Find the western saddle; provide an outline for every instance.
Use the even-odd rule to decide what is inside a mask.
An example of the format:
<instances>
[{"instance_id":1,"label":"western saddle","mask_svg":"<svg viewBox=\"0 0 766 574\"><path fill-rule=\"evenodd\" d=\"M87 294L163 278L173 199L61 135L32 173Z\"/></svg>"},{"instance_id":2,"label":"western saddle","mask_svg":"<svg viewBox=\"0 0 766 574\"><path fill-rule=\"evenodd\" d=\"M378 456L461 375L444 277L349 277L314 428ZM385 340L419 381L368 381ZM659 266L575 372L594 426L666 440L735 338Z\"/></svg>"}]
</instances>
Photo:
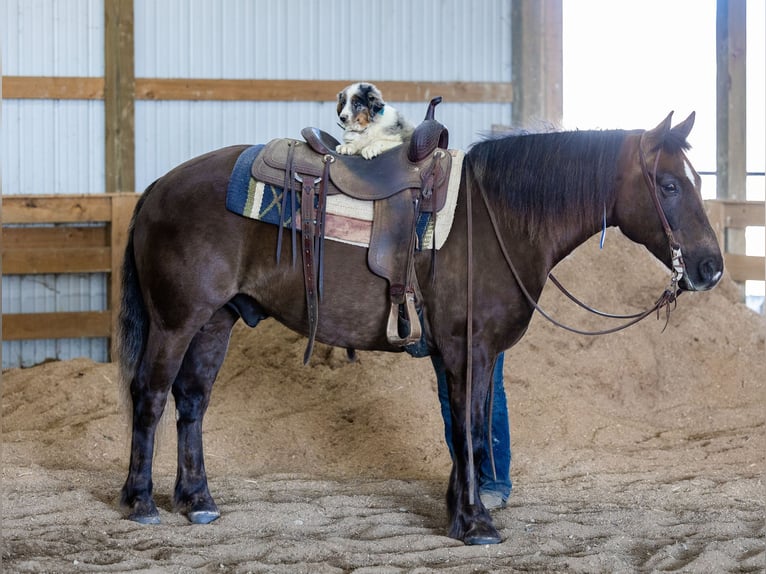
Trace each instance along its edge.
<instances>
[{"instance_id":1,"label":"western saddle","mask_svg":"<svg viewBox=\"0 0 766 574\"><path fill-rule=\"evenodd\" d=\"M368 250L368 264L371 270L388 281L390 306L386 332L388 341L393 345L402 347L420 341L422 331L416 307L414 260L417 239L416 226L418 215L423 212L436 213L445 205L452 156L447 152L448 130L434 119L434 111L442 97L431 99L424 121L417 126L410 140L370 160L357 156L338 155L335 151L338 141L330 135L316 128L304 128L301 133L305 141L290 139L275 139L267 144L253 163L252 174L255 179L282 189L276 259L279 264L286 213L291 213L292 264L297 260L297 193L300 197L301 249L309 329L309 340L304 356L304 364L310 359L318 325L319 300L322 296L326 200L328 196L340 193L357 199L374 201L372 230ZM403 316L400 329L400 309Z\"/></svg>"}]
</instances>

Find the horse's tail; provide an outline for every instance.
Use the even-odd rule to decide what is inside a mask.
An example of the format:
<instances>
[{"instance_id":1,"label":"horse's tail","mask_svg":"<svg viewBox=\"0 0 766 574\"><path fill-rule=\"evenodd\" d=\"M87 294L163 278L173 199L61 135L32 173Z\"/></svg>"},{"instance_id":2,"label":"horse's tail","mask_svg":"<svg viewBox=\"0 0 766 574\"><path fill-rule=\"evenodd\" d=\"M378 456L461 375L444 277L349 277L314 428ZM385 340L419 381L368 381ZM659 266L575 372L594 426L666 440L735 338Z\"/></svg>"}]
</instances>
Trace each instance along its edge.
<instances>
[{"instance_id":1,"label":"horse's tail","mask_svg":"<svg viewBox=\"0 0 766 574\"><path fill-rule=\"evenodd\" d=\"M132 380L137 366L145 350L147 338L147 312L141 291L137 273L133 238L135 221L145 199L155 184L153 182L138 200L129 226L128 237L122 269L122 292L117 335L118 343L117 347L122 391L127 398Z\"/></svg>"}]
</instances>

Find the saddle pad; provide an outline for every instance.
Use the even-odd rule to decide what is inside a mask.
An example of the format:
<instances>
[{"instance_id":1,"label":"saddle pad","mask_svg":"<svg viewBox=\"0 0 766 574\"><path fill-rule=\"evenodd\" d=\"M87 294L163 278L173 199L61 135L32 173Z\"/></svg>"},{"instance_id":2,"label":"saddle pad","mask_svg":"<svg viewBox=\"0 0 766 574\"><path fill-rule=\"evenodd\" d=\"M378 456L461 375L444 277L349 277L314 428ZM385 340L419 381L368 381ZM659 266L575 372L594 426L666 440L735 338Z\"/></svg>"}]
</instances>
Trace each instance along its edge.
<instances>
[{"instance_id":1,"label":"saddle pad","mask_svg":"<svg viewBox=\"0 0 766 574\"><path fill-rule=\"evenodd\" d=\"M287 197L285 218L281 217L283 189L251 178L251 165L264 146L251 146L243 151L235 164L228 186L226 200L227 209L239 215L277 225L283 220L286 227L292 226L292 197ZM373 201L358 200L341 194L327 196L325 238L364 247L369 246L373 217ZM446 240L453 221L465 152L458 150L449 150L453 160L444 208L435 214L421 213L417 222L418 250L441 248ZM300 230L300 193L295 193L296 224Z\"/></svg>"}]
</instances>

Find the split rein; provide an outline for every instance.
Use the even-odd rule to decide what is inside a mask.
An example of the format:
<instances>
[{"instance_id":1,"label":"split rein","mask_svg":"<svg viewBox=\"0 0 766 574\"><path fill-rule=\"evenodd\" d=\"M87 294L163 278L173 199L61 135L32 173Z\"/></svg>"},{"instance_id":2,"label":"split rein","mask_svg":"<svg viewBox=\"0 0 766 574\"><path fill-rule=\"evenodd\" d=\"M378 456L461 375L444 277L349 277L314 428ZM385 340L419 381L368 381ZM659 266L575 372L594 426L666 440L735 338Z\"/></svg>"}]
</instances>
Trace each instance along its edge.
<instances>
[{"instance_id":1,"label":"split rein","mask_svg":"<svg viewBox=\"0 0 766 574\"><path fill-rule=\"evenodd\" d=\"M627 320L627 322L612 328L594 331L587 331L568 326L558 321L545 312L527 290L512 260L500 233L500 228L482 185L472 174L470 180L475 181L486 209L502 254L517 284L530 305L546 319L556 326L574 333L590 336L609 334L623 330L637 323L656 312L658 317L661 309L665 308L666 320L663 330L667 327L671 313L677 305L677 299L681 292L678 285L685 272L680 246L675 239L659 200L657 193L656 176L661 150L657 151L652 172L649 172L642 144L644 133L639 141L639 157L642 174L668 240L671 254L672 274L670 283L650 309L631 315L616 315L599 311L584 304L568 291L550 272L548 276L552 282L566 296L582 308L592 313L605 318ZM472 420L472 400L473 296L473 237L471 187L466 192L467 214L467 289L466 312L467 317L466 334L466 379L465 424L465 434L468 463L468 505L475 505L475 465L473 453ZM495 475L494 455L490 447L489 454L493 475ZM489 386L490 413L494 391L494 385ZM491 425L488 425L489 443L492 443ZM466 169L472 171L469 162Z\"/></svg>"},{"instance_id":2,"label":"split rein","mask_svg":"<svg viewBox=\"0 0 766 574\"><path fill-rule=\"evenodd\" d=\"M659 200L655 178L660 156L659 149L655 159L653 172L649 172L642 144L643 134L639 142L639 156L642 173L669 242L673 269L670 283L651 308L634 314L622 315L602 312L583 303L564 287L551 272L548 276L552 283L568 298L586 311L605 318L612 319L626 320L627 322L612 328L592 331L582 330L562 323L548 314L530 294L523 283L504 242L501 237L498 222L490 206L483 186L475 179L503 256L520 289L530 305L552 324L565 330L581 335L594 336L614 333L625 329L656 313L658 318L661 309L665 309L665 329L669 321L670 315L677 305L677 299L681 292L678 285L685 272L680 246L675 239Z\"/></svg>"}]
</instances>

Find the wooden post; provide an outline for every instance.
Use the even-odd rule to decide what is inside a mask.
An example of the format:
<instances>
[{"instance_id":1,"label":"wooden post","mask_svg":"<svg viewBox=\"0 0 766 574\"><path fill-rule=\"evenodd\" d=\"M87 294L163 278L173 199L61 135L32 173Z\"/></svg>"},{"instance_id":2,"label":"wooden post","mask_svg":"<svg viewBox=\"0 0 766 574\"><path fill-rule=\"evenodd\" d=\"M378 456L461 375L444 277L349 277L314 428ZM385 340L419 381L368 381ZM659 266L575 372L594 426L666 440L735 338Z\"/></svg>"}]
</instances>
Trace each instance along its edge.
<instances>
[{"instance_id":1,"label":"wooden post","mask_svg":"<svg viewBox=\"0 0 766 574\"><path fill-rule=\"evenodd\" d=\"M512 82L513 90L512 123L513 127L532 127L541 122L558 125L562 122L563 108L562 0L512 0L511 20L512 32Z\"/></svg>"},{"instance_id":2,"label":"wooden post","mask_svg":"<svg viewBox=\"0 0 766 574\"><path fill-rule=\"evenodd\" d=\"M105 29L104 56L105 65L104 82L105 132L105 157L106 193L135 192L135 133L134 120L135 98L134 55L134 31L133 0L104 0Z\"/></svg>"},{"instance_id":3,"label":"wooden post","mask_svg":"<svg viewBox=\"0 0 766 574\"><path fill-rule=\"evenodd\" d=\"M134 193L125 193L112 196L111 207L110 236L111 271L108 283L109 287L107 308L111 310L111 319L110 360L114 361L118 355L119 349L117 349L119 328L120 297L122 290L122 265L128 238L129 224L139 196Z\"/></svg>"},{"instance_id":4,"label":"wooden post","mask_svg":"<svg viewBox=\"0 0 766 574\"><path fill-rule=\"evenodd\" d=\"M717 0L716 25L717 69L717 155L717 180L716 195L717 199L746 200L746 136L747 132L746 117L746 0ZM726 252L736 255L744 255L746 251L745 229L728 228L724 238L724 248ZM740 284L742 295L744 300L744 284Z\"/></svg>"}]
</instances>

